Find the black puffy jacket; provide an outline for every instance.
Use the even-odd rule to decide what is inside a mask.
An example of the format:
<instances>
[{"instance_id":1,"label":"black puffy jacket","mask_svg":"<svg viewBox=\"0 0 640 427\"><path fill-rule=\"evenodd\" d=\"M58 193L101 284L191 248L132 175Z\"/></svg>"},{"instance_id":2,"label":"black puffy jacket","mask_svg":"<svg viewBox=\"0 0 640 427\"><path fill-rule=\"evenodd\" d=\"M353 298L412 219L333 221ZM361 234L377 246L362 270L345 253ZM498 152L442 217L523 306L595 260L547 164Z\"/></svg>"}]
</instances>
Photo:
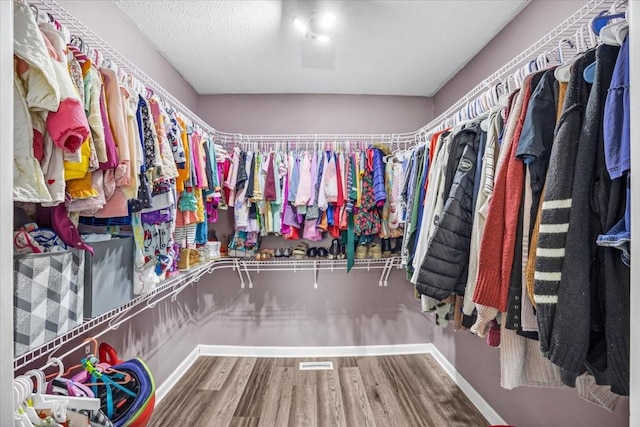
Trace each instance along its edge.
<instances>
[{"instance_id":1,"label":"black puffy jacket","mask_svg":"<svg viewBox=\"0 0 640 427\"><path fill-rule=\"evenodd\" d=\"M438 217L435 231L428 245L427 251L421 265L416 287L419 293L440 300L447 298L453 293L460 295L464 293L468 269L469 256L474 210L474 185L479 149L483 139L481 138L482 130L477 122L469 125L455 136L452 144L450 156L456 156L456 152L462 151L459 162L453 164L454 169L449 161L446 174L453 177L443 211Z\"/></svg>"}]
</instances>

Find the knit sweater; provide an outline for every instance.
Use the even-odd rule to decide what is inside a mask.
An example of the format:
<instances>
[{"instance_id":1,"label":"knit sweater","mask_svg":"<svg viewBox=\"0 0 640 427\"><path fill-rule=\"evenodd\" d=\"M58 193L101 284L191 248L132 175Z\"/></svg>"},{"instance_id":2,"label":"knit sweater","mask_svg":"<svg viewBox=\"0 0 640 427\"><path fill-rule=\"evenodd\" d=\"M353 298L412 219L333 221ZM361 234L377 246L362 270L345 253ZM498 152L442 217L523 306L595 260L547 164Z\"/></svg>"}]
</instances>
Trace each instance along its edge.
<instances>
[{"instance_id":1,"label":"knit sweater","mask_svg":"<svg viewBox=\"0 0 640 427\"><path fill-rule=\"evenodd\" d=\"M484 233L481 244L480 251L478 279L474 295L474 301L478 304L494 308L502 312L506 311L508 294L515 249L516 235L524 178L524 163L516 157L517 146L526 114L527 105L532 92L531 81L534 76L529 75L525 80L519 102L510 114L508 127L514 130L509 140L502 142L509 145L501 149L509 153L503 166L499 169L489 207L487 221L485 227L492 233ZM479 315L478 322L487 321L491 319L482 319Z\"/></svg>"},{"instance_id":2,"label":"knit sweater","mask_svg":"<svg viewBox=\"0 0 640 427\"><path fill-rule=\"evenodd\" d=\"M592 209L592 199L594 188L597 147L602 144L602 120L605 100L619 48L602 44L596 51L596 74L585 111L584 120L576 155L576 171L572 187L569 226L566 238L566 250L562 271L562 279L558 292L558 303L551 331L548 356L552 362L576 376L585 371L585 362L589 348L591 315L591 297L590 286L596 278L592 271L600 266L593 262L597 251L596 239L600 230L599 214ZM575 377L568 385L574 385Z\"/></svg>"},{"instance_id":3,"label":"knit sweater","mask_svg":"<svg viewBox=\"0 0 640 427\"><path fill-rule=\"evenodd\" d=\"M511 389L522 386L557 387L561 387L562 385L559 368L555 366L547 359L542 354L539 350L537 342L518 335L516 331L507 329L502 325L501 330L500 355L501 377L500 384L502 388Z\"/></svg>"},{"instance_id":4,"label":"knit sweater","mask_svg":"<svg viewBox=\"0 0 640 427\"><path fill-rule=\"evenodd\" d=\"M576 158L584 110L588 99L590 86L583 78L583 69L595 60L595 51L591 50L575 61L566 95L562 115L557 125L555 140L552 148L546 182L546 188L542 205L536 260L534 291L534 298L537 308L540 344L542 352L548 355L551 345L551 335L555 319L558 300L558 291L562 282L562 274L566 245L566 237L569 225L573 183L575 174Z\"/></svg>"}]
</instances>

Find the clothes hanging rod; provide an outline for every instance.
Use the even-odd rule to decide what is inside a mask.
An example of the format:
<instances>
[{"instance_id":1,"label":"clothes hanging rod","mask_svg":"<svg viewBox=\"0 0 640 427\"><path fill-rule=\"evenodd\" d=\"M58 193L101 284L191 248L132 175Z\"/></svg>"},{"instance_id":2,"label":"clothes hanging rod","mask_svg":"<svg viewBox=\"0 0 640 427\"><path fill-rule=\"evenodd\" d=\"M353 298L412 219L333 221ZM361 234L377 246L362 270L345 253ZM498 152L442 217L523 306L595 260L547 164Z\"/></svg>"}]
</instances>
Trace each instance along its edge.
<instances>
[{"instance_id":1,"label":"clothes hanging rod","mask_svg":"<svg viewBox=\"0 0 640 427\"><path fill-rule=\"evenodd\" d=\"M351 141L353 142L364 141L368 141L384 143L390 143L394 141L400 141L416 139L418 133L413 132L402 134L265 134L261 135L257 134L250 135L246 134L223 134L225 135L216 134L217 139L229 141L234 140L240 142L249 142L253 143L258 142L294 142L298 141L323 143L321 142Z\"/></svg>"}]
</instances>

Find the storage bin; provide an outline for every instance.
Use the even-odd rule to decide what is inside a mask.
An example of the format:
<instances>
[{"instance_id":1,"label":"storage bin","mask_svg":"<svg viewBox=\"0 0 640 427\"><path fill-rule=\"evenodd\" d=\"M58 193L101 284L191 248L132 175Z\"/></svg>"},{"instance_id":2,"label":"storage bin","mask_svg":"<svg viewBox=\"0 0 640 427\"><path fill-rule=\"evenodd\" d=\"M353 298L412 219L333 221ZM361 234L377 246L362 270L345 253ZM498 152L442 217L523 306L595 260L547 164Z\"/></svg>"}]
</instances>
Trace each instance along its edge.
<instances>
[{"instance_id":1,"label":"storage bin","mask_svg":"<svg viewBox=\"0 0 640 427\"><path fill-rule=\"evenodd\" d=\"M129 236L123 236L109 240L90 243L94 250L94 255L86 253L84 308L84 318L94 318L111 310L127 303L133 298L133 238Z\"/></svg>"},{"instance_id":2,"label":"storage bin","mask_svg":"<svg viewBox=\"0 0 640 427\"><path fill-rule=\"evenodd\" d=\"M40 346L80 325L83 321L84 295L84 278L85 258L84 251L75 249L68 251L51 253L20 255L14 256L14 353L16 357L36 347Z\"/></svg>"}]
</instances>

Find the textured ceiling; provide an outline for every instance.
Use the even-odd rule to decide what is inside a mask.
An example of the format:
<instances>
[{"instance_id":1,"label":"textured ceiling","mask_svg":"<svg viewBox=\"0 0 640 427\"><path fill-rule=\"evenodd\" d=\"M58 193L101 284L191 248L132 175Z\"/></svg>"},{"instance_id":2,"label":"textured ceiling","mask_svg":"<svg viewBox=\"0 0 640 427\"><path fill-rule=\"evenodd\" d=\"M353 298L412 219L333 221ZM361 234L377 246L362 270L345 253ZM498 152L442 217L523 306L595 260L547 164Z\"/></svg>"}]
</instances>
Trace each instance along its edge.
<instances>
[{"instance_id":1,"label":"textured ceiling","mask_svg":"<svg viewBox=\"0 0 640 427\"><path fill-rule=\"evenodd\" d=\"M114 5L138 28L200 94L241 93L325 93L432 96L476 54L527 4L528 0L467 0L369 1L365 0L335 1L224 0L216 1L145 1L111 0ZM338 16L333 28L332 41L324 44L304 37L292 24L293 16L305 17L311 9L332 11Z\"/></svg>"}]
</instances>

